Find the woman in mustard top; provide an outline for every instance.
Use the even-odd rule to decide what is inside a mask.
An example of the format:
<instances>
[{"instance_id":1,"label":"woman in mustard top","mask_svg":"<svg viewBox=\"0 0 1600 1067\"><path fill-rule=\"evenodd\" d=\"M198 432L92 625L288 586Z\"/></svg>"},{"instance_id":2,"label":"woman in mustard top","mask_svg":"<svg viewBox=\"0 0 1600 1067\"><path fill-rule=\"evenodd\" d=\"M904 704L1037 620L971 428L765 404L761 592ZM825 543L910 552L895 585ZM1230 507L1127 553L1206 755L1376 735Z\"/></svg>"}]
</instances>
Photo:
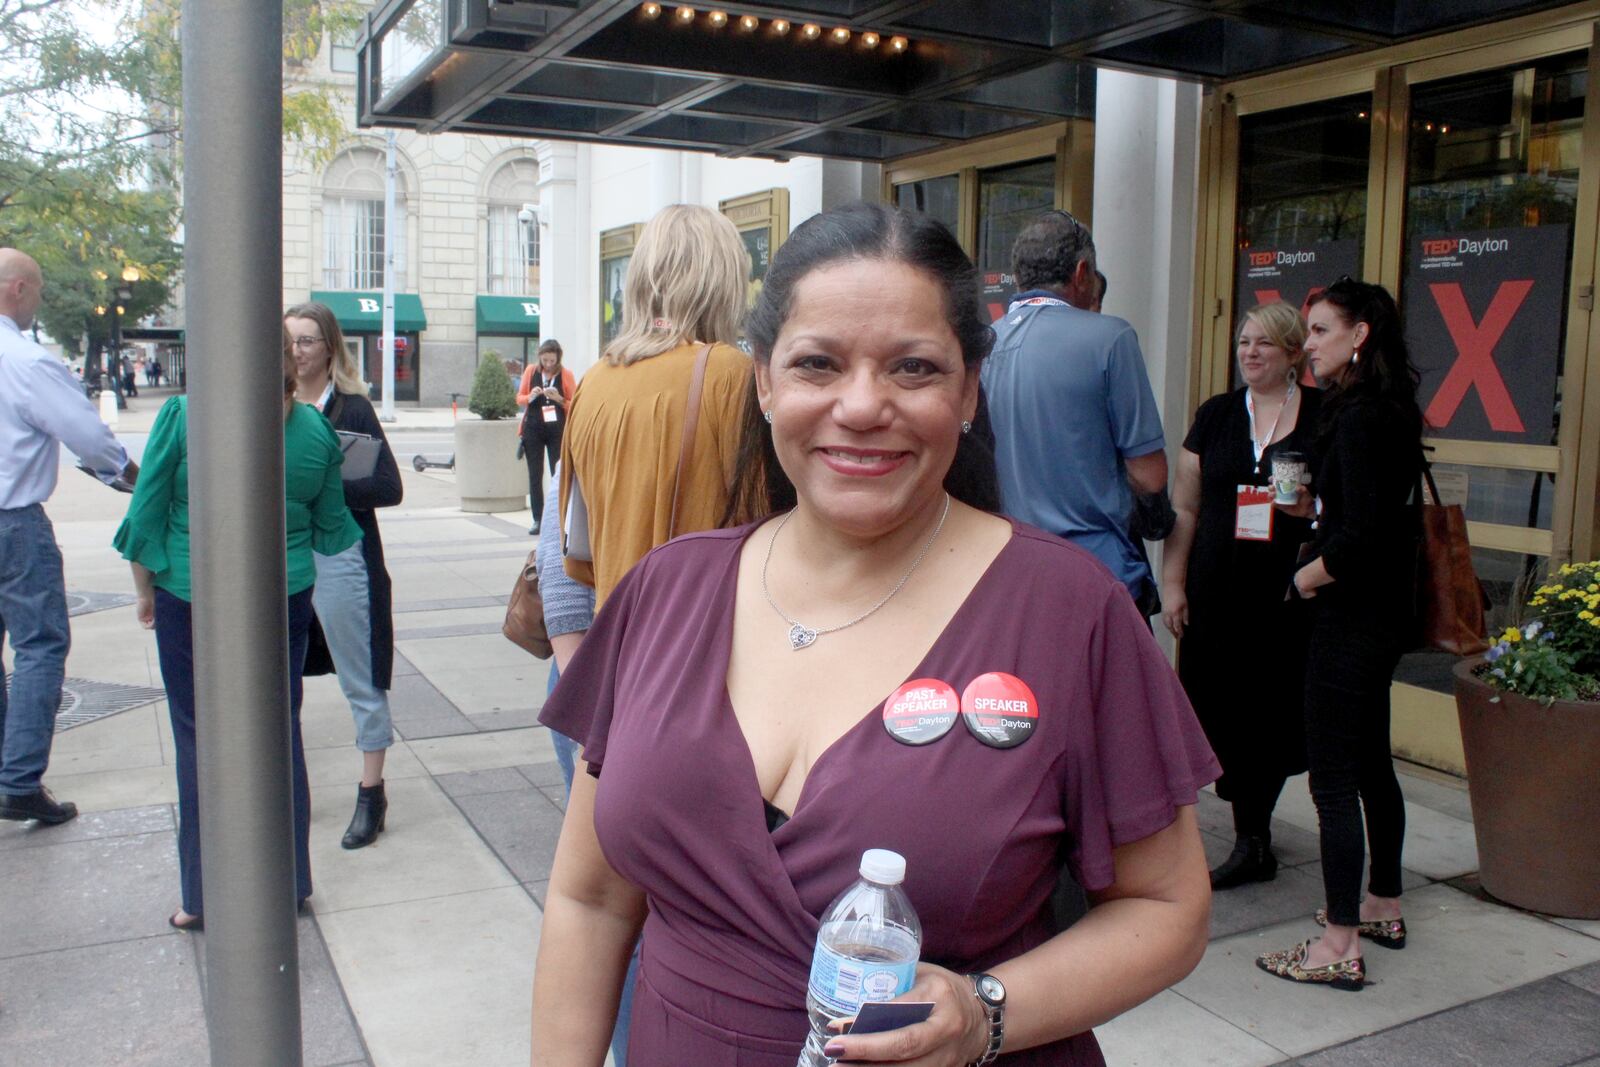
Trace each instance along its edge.
<instances>
[{"instance_id":1,"label":"woman in mustard top","mask_svg":"<svg viewBox=\"0 0 1600 1067\"><path fill-rule=\"evenodd\" d=\"M137 615L142 626L155 630L175 741L179 802L179 850L182 906L168 921L176 929L197 930L203 927L194 694L194 663L191 622L190 541L187 445L187 397L175 396L165 404L153 424L143 456L144 465L127 514L114 539L115 548L131 563L138 595ZM295 373L285 335L285 464L290 681L297 900L302 903L312 892L308 845L310 813L309 788L300 727L302 679L315 574L312 551L335 555L359 541L362 534L345 505L340 470L342 456L336 436L325 419L311 407L294 402Z\"/></svg>"}]
</instances>

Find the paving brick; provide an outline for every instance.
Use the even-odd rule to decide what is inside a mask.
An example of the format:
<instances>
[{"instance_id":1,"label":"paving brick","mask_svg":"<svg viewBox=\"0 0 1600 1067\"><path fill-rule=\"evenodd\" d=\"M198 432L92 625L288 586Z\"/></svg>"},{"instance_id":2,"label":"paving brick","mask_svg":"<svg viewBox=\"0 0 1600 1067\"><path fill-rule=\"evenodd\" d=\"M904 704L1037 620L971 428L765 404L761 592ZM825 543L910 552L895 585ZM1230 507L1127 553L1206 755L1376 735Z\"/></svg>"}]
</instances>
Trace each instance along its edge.
<instances>
[{"instance_id":1,"label":"paving brick","mask_svg":"<svg viewBox=\"0 0 1600 1067\"><path fill-rule=\"evenodd\" d=\"M1600 1051L1600 998L1554 978L1470 1003L1369 1037L1301 1058L1302 1067L1485 1067L1515 1064L1519 1067L1564 1067Z\"/></svg>"}]
</instances>

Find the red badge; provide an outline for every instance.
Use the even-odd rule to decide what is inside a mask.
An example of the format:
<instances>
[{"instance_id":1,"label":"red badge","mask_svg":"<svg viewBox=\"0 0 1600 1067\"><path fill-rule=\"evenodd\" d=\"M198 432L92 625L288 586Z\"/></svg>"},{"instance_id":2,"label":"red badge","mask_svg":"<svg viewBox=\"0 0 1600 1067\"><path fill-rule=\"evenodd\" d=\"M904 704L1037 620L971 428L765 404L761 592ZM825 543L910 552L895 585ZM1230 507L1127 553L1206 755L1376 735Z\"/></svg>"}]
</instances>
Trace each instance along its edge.
<instances>
[{"instance_id":1,"label":"red badge","mask_svg":"<svg viewBox=\"0 0 1600 1067\"><path fill-rule=\"evenodd\" d=\"M961 705L964 720L969 731L984 744L1003 749L1020 745L1030 737L1037 725L1039 712L1037 699L1026 683L1012 675L998 672L980 675L969 684L963 695Z\"/></svg>"},{"instance_id":2,"label":"red badge","mask_svg":"<svg viewBox=\"0 0 1600 1067\"><path fill-rule=\"evenodd\" d=\"M924 745L942 738L952 727L960 711L960 704L952 686L938 679L917 679L903 684L883 704L883 714L885 729L896 740L909 745Z\"/></svg>"}]
</instances>

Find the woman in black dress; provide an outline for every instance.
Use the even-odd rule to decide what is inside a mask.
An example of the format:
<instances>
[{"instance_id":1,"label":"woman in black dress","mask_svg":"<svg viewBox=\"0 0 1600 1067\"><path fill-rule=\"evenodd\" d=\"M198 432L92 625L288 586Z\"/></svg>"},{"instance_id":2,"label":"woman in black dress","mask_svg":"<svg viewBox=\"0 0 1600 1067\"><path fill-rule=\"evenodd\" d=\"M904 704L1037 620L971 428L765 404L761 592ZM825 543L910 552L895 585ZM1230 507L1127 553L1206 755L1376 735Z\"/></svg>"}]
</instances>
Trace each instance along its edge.
<instances>
[{"instance_id":1,"label":"woman in black dress","mask_svg":"<svg viewBox=\"0 0 1600 1067\"><path fill-rule=\"evenodd\" d=\"M1163 622L1173 635L1183 639L1178 673L1225 772L1217 784L1218 795L1232 804L1236 841L1232 854L1210 874L1214 890L1274 878L1278 864L1271 850L1270 817L1287 776L1306 770L1301 701L1308 633L1302 605L1284 602L1300 546L1312 537L1310 521L1276 511L1261 498L1270 484L1274 456L1311 451L1321 399L1318 389L1300 386L1306 326L1290 305L1275 303L1253 307L1241 321L1236 350L1241 388L1213 397L1199 408L1180 457L1172 502L1179 519L1165 546L1162 579Z\"/></svg>"},{"instance_id":2,"label":"woman in black dress","mask_svg":"<svg viewBox=\"0 0 1600 1067\"><path fill-rule=\"evenodd\" d=\"M1404 948L1406 933L1400 910L1404 802L1391 757L1389 685L1413 624L1413 589L1420 525L1418 504L1423 418L1416 399L1419 376L1409 360L1398 308L1382 286L1342 279L1314 298L1308 312L1307 350L1313 372L1327 389L1318 435L1314 506L1305 491L1295 511L1319 516L1314 556L1294 574L1295 590L1313 606L1305 695L1306 728L1311 792L1318 812L1327 907L1315 917L1327 927L1322 938L1258 958L1261 969L1290 980L1358 990L1366 982L1359 937L1390 948ZM1364 862L1363 815L1372 858L1366 898L1360 893Z\"/></svg>"}]
</instances>

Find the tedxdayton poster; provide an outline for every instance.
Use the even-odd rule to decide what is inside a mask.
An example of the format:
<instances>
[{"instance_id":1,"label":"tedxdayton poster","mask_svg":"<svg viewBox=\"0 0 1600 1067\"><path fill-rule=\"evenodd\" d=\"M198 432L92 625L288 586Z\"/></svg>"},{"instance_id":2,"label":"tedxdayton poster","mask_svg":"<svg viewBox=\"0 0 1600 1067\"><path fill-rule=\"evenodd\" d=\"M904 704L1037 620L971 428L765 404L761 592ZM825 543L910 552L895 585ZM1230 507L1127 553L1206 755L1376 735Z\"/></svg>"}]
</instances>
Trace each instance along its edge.
<instances>
[{"instance_id":1,"label":"tedxdayton poster","mask_svg":"<svg viewBox=\"0 0 1600 1067\"><path fill-rule=\"evenodd\" d=\"M1343 275L1360 277L1360 250L1357 238L1301 246L1253 247L1241 249L1238 254L1234 312L1236 319L1255 305L1285 301L1304 310L1310 298Z\"/></svg>"},{"instance_id":2,"label":"tedxdayton poster","mask_svg":"<svg viewBox=\"0 0 1600 1067\"><path fill-rule=\"evenodd\" d=\"M1432 434L1446 438L1544 445L1554 444L1556 383L1562 346L1569 226L1547 226L1444 233L1412 238L1407 251L1407 272L1401 297L1411 355L1423 377L1419 398Z\"/></svg>"}]
</instances>

